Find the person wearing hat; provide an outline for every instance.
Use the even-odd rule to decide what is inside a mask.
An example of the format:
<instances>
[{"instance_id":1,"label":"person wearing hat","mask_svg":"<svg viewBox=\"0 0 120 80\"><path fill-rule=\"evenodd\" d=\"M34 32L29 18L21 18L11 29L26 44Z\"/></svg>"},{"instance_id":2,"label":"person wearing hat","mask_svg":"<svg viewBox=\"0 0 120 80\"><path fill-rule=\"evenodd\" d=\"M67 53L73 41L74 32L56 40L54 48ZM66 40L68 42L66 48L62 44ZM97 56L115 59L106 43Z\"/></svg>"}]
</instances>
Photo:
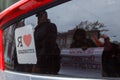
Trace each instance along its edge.
<instances>
[{"instance_id":1,"label":"person wearing hat","mask_svg":"<svg viewBox=\"0 0 120 80\"><path fill-rule=\"evenodd\" d=\"M33 70L31 71L45 74L57 74L59 72L60 66L60 51L56 43L57 35L57 29L55 24L50 22L50 20L48 18L47 12L45 11L41 12L38 12L36 15L38 19L38 24L35 28L34 36L35 40L36 51L37 55L37 64L33 66Z\"/></svg>"}]
</instances>

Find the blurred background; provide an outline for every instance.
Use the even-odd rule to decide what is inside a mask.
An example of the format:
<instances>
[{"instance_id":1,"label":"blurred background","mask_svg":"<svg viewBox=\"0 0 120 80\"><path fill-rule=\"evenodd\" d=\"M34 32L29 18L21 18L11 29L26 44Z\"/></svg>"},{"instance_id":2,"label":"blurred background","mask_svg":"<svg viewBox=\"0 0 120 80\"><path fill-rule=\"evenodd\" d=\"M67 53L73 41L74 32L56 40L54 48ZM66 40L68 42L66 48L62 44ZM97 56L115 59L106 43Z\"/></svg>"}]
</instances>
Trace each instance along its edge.
<instances>
[{"instance_id":1,"label":"blurred background","mask_svg":"<svg viewBox=\"0 0 120 80\"><path fill-rule=\"evenodd\" d=\"M0 0L0 12L9 6L18 1L20 0Z\"/></svg>"}]
</instances>

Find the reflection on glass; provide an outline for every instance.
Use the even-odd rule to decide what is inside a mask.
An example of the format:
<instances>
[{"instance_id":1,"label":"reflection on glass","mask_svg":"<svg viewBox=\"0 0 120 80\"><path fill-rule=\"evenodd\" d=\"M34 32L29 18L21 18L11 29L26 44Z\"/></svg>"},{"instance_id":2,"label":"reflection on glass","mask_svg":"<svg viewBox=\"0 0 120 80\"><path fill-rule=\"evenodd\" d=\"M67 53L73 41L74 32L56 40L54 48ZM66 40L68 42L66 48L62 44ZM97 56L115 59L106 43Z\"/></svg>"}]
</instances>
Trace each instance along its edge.
<instances>
[{"instance_id":1,"label":"reflection on glass","mask_svg":"<svg viewBox=\"0 0 120 80\"><path fill-rule=\"evenodd\" d=\"M60 75L80 77L101 77L105 76L116 77L120 77L120 68L119 70L120 64L119 65L120 59L119 61L120 54L119 56L120 50L120 35L119 30L120 22L119 24L120 19L119 10L120 5L120 1L118 0L102 0L98 1L94 0L90 1L86 0L73 0L71 1L56 7L47 10L48 16L51 22L55 23L57 27L58 32L57 33L57 39L56 41L60 49L61 55L61 64L60 71L57 73ZM29 25L30 23L33 27L33 29L36 28L37 22L38 22L37 17L34 15L24 19L24 25ZM9 41L6 35L10 35L8 36L15 35L9 33L6 28L5 32L5 45L11 44L10 46L14 46L12 44L14 44L10 39ZM5 48L5 51L8 51L13 49L9 48ZM30 69L26 71L32 73L32 69ZM8 56L11 56L12 51L11 52ZM5 52L5 54L9 53ZM51 38L47 39L50 40ZM62 10L65 9L64 11ZM89 74L91 75L86 75Z\"/></svg>"},{"instance_id":2,"label":"reflection on glass","mask_svg":"<svg viewBox=\"0 0 120 80\"><path fill-rule=\"evenodd\" d=\"M94 0L90 1L80 0L81 1L74 0L69 2L54 8L48 10L48 15L52 22L56 23L58 31L57 44L58 42L59 47L61 50L62 58L61 63L62 65L60 73L62 74L67 74L76 76L81 76L79 75L75 75L77 70L76 68L78 68L78 70L82 71L81 68L84 69L95 69L92 71L98 71L96 74L100 72L103 76L120 76L118 67L119 63L119 60L115 61L118 59L119 55L120 45L119 26L120 25L118 21L119 21L120 17L119 13L119 9L120 5L118 0L106 0L98 1ZM75 44L78 45L73 47L70 45L76 42L75 41L73 38L76 30L78 30L79 29L84 29L86 32L86 37L84 38L91 40L90 42L88 40L85 47L85 44L82 50L80 48L80 45L84 44L85 40L79 41ZM94 46L90 46L93 48L88 48L88 47L90 43L91 42L95 44ZM111 55L109 55L110 59L109 58L107 63L106 61L107 57L106 56L107 53ZM103 55L99 47L101 47L104 49L103 52L104 53ZM106 38L109 38L110 41L106 43ZM110 49L108 52L106 52L106 47ZM80 33L77 33L78 37L77 38L81 36ZM109 73L110 69L113 73L114 74L109 74L110 72ZM68 74L67 72L65 73L64 70L65 69L68 71ZM105 70L107 67L107 70L104 71L104 67L105 65ZM109 67L110 65L115 65L110 67ZM72 74L73 73L70 74L70 72L75 72ZM65 11L61 11L64 9L65 9ZM101 57L102 55L102 61L101 59L100 55ZM98 49L98 52L95 51ZM110 68L113 68L112 71ZM90 53L91 53L93 54L90 55ZM116 64L110 64L113 63L114 63ZM112 49L113 51L113 52L111 51ZM118 62L117 64L116 62L114 61ZM65 66L66 67L68 68L66 69ZM77 48L78 48L80 49L76 49ZM85 54L88 53L89 53L89 54ZM91 61L90 63L88 62ZM84 63L79 63L82 62ZM103 70L102 68L103 65ZM96 49L95 47L96 45ZM116 53L115 51L116 49ZM97 62L98 60L98 64Z\"/></svg>"}]
</instances>

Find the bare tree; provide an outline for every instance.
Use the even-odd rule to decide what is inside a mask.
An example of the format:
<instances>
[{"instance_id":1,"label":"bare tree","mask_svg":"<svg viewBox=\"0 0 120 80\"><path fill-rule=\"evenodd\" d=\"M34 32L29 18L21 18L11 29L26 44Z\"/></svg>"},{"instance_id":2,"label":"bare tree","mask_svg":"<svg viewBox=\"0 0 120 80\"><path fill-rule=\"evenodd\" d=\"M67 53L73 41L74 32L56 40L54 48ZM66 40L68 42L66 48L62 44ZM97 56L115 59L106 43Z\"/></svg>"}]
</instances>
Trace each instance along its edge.
<instances>
[{"instance_id":1,"label":"bare tree","mask_svg":"<svg viewBox=\"0 0 120 80\"><path fill-rule=\"evenodd\" d=\"M86 30L87 31L99 30L100 31L109 31L109 30L104 28L107 27L102 23L98 22L100 21L92 22L87 21L84 21L80 22L79 26L78 24L76 28L81 28Z\"/></svg>"}]
</instances>

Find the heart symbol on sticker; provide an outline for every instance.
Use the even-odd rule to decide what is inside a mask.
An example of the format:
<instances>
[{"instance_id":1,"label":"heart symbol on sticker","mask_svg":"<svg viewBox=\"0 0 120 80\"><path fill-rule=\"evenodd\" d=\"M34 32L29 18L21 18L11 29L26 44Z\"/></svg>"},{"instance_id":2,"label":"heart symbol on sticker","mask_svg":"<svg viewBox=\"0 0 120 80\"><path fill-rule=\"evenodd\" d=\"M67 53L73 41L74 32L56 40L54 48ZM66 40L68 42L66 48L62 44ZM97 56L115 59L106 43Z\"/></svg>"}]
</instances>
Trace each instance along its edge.
<instances>
[{"instance_id":1,"label":"heart symbol on sticker","mask_svg":"<svg viewBox=\"0 0 120 80\"><path fill-rule=\"evenodd\" d=\"M32 38L31 34L27 34L29 35L24 35L23 38L23 40L26 46L29 47L31 43L32 39Z\"/></svg>"}]
</instances>

